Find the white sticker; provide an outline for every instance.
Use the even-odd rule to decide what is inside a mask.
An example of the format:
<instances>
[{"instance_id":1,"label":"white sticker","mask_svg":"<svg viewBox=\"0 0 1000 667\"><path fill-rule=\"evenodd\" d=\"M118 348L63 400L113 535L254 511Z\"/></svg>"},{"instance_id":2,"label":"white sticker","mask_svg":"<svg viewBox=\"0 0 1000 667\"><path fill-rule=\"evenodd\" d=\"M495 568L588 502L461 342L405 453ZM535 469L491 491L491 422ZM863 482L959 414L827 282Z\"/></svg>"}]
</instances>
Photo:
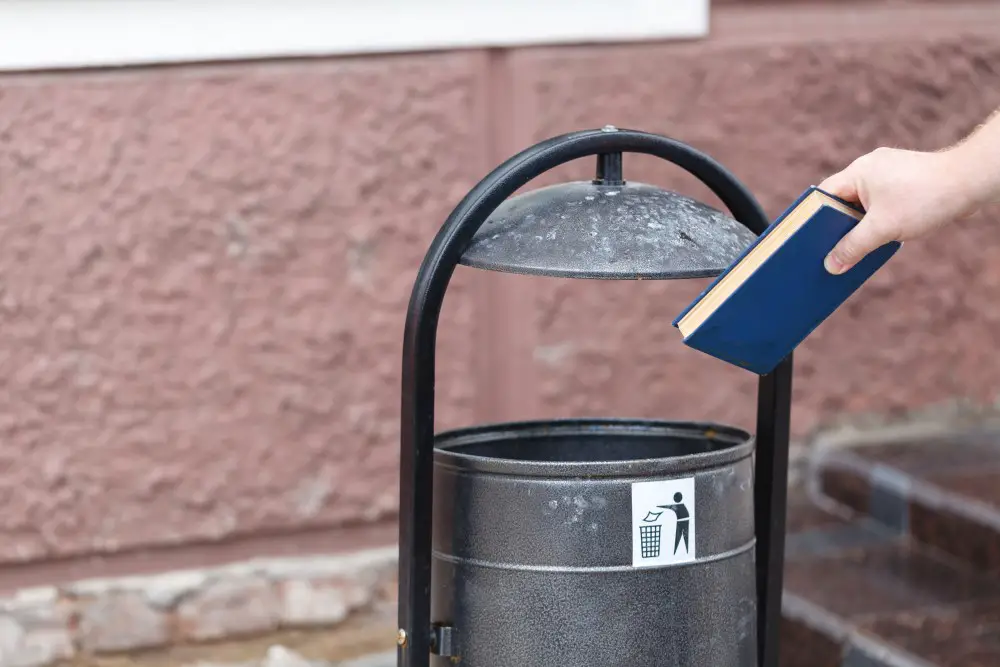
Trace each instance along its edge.
<instances>
[{"instance_id":1,"label":"white sticker","mask_svg":"<svg viewBox=\"0 0 1000 667\"><path fill-rule=\"evenodd\" d=\"M684 563L694 561L696 557L696 514L694 477L686 478L632 483L632 539L633 567L645 567Z\"/></svg>"}]
</instances>

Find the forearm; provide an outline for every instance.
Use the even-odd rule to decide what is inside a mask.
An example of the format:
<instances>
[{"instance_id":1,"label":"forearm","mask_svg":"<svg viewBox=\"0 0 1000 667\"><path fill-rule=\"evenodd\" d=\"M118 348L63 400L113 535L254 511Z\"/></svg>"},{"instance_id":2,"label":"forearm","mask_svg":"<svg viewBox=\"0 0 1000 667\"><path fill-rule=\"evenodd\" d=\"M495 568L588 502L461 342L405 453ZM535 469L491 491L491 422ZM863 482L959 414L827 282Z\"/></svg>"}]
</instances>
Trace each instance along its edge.
<instances>
[{"instance_id":1,"label":"forearm","mask_svg":"<svg viewBox=\"0 0 1000 667\"><path fill-rule=\"evenodd\" d=\"M949 151L954 156L955 177L962 180L962 188L966 190L973 203L976 207L992 203L1000 203L1000 109L981 125L967 138Z\"/></svg>"}]
</instances>

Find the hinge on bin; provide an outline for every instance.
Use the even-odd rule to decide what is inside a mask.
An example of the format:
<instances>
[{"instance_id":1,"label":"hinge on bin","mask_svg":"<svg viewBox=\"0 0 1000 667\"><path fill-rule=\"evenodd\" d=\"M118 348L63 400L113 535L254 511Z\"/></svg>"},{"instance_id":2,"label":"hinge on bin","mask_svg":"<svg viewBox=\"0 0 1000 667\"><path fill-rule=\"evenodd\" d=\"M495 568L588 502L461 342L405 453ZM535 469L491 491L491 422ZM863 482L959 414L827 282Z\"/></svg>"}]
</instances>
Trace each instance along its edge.
<instances>
[{"instance_id":1,"label":"hinge on bin","mask_svg":"<svg viewBox=\"0 0 1000 667\"><path fill-rule=\"evenodd\" d=\"M454 640L454 630L452 626L446 625L434 625L431 634L431 651L433 654L445 657L454 657L455 653Z\"/></svg>"}]
</instances>

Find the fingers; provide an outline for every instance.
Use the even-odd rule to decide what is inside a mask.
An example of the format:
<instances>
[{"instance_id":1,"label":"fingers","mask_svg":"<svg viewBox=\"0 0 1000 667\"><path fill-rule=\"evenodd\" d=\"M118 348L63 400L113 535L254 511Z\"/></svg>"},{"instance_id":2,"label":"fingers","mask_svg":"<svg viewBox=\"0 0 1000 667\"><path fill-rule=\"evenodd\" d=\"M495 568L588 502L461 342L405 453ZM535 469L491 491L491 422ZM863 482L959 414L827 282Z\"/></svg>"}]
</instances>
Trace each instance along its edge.
<instances>
[{"instance_id":1,"label":"fingers","mask_svg":"<svg viewBox=\"0 0 1000 667\"><path fill-rule=\"evenodd\" d=\"M869 213L846 235L839 242L827 256L824 262L824 266L829 273L836 275L844 273L855 265L871 252L891 240L882 231L886 226L881 224L876 213Z\"/></svg>"},{"instance_id":2,"label":"fingers","mask_svg":"<svg viewBox=\"0 0 1000 667\"><path fill-rule=\"evenodd\" d=\"M869 212L853 230L843 238L827 256L824 262L825 268L829 273L837 275L846 272L870 252L880 245L880 237L877 221ZM845 169L829 177L818 186L820 190L850 202L860 203L857 173L859 161L856 161Z\"/></svg>"},{"instance_id":3,"label":"fingers","mask_svg":"<svg viewBox=\"0 0 1000 667\"><path fill-rule=\"evenodd\" d=\"M859 202L859 195L857 185L857 180L853 172L852 166L829 177L818 186L819 189L830 194L850 202Z\"/></svg>"}]
</instances>

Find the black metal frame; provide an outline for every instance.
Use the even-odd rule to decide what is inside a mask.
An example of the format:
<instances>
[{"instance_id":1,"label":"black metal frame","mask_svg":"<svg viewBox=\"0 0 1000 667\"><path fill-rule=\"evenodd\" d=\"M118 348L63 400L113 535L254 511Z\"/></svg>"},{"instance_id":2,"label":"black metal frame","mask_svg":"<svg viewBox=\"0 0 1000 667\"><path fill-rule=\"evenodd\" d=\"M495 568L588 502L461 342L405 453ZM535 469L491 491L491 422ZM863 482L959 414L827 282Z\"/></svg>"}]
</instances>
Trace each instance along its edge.
<instances>
[{"instance_id":1,"label":"black metal frame","mask_svg":"<svg viewBox=\"0 0 1000 667\"><path fill-rule=\"evenodd\" d=\"M574 132L543 141L513 156L480 181L454 209L432 242L417 275L406 317L402 362L399 560L399 632L398 667L428 667L434 639L430 614L432 547L432 515L436 334L446 288L474 234L501 203L534 178L562 164L588 156L631 152L656 156L687 170L713 191L737 220L759 236L770 223L756 200L732 174L708 156L674 139L638 131L617 129ZM790 356L772 373L759 379L755 471L755 502L759 667L776 667L782 589L792 365Z\"/></svg>"}]
</instances>

